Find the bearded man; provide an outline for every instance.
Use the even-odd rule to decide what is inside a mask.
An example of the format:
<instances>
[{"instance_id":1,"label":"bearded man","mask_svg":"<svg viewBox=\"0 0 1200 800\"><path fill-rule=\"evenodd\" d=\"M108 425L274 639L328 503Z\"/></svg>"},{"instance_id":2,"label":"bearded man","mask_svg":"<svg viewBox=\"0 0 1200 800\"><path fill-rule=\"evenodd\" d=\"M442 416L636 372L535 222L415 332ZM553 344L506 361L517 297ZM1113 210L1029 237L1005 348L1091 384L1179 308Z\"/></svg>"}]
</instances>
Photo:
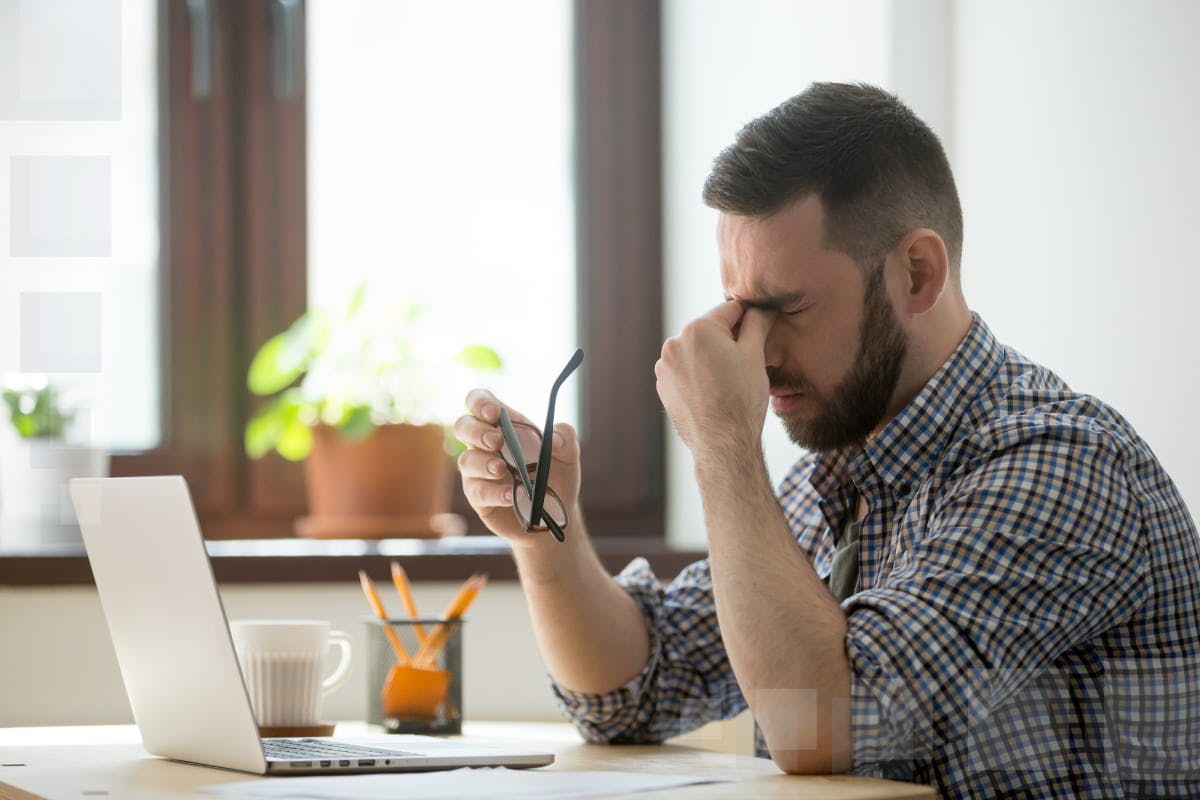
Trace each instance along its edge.
<instances>
[{"instance_id":1,"label":"bearded man","mask_svg":"<svg viewBox=\"0 0 1200 800\"><path fill-rule=\"evenodd\" d=\"M717 233L725 301L666 341L655 369L663 407L693 456L710 553L663 587L640 558L614 579L604 571L590 546L578 504L580 447L571 426L556 427L550 483L568 510L572 535L562 544L522 527L512 510L514 483L500 458L499 400L484 390L473 391L455 430L469 448L459 460L467 496L490 529L511 542L542 653L564 709L590 740L612 742L658 741L750 707L758 725L760 750L788 773L854 773L926 782L946 797L1115 798L1200 797L1200 538L1177 489L1144 441L1117 412L999 342L964 298L960 278L963 225L954 179L940 142L926 125L889 93L864 85L817 84L747 125L716 161L704 188L704 201L720 212ZM774 491L764 466L760 436L769 404L804 453Z\"/></svg>"}]
</instances>

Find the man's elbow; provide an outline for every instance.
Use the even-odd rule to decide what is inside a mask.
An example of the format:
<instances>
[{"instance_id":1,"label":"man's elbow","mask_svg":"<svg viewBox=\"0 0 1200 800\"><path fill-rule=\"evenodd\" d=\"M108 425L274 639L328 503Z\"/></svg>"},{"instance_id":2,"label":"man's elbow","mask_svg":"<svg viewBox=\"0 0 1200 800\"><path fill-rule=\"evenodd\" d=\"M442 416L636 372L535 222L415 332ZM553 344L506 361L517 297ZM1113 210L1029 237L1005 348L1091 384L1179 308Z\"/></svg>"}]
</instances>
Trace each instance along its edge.
<instances>
[{"instance_id":1,"label":"man's elbow","mask_svg":"<svg viewBox=\"0 0 1200 800\"><path fill-rule=\"evenodd\" d=\"M836 759L828 749L814 750L771 750L772 760L780 770L789 775L827 775L841 773L847 771L850 767L849 759Z\"/></svg>"},{"instance_id":2,"label":"man's elbow","mask_svg":"<svg viewBox=\"0 0 1200 800\"><path fill-rule=\"evenodd\" d=\"M818 770L809 769L812 765L797 751L786 751L778 752L772 751L771 756L774 763L780 770L789 775L802 775L821 774Z\"/></svg>"},{"instance_id":3,"label":"man's elbow","mask_svg":"<svg viewBox=\"0 0 1200 800\"><path fill-rule=\"evenodd\" d=\"M835 709L849 704L828 702L819 705L814 699L815 692L799 692L805 701L780 702L779 696L764 696L762 692L755 698L761 701L754 711L773 761L780 769L789 774L829 775L848 771L852 765L852 751L848 713L840 714L816 713L820 706Z\"/></svg>"}]
</instances>

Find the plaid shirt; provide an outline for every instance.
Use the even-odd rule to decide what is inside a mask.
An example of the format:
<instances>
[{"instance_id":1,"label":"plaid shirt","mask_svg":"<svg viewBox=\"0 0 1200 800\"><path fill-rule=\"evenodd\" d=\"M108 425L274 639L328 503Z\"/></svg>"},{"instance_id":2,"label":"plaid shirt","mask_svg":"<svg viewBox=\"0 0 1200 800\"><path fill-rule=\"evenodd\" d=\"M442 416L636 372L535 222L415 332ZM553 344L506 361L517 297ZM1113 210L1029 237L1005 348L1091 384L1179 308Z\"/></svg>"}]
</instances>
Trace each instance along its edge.
<instances>
[{"instance_id":1,"label":"plaid shirt","mask_svg":"<svg viewBox=\"0 0 1200 800\"><path fill-rule=\"evenodd\" d=\"M867 501L859 552L859 591L842 602L848 625L845 647L851 669L853 772L933 784L947 798L1200 798L1200 538L1175 485L1126 420L1094 398L1073 392L1057 376L998 343L978 316L963 342L911 403L864 447L803 457L780 484L780 504L799 546L822 578L828 575L835 531L857 489ZM690 565L664 588L643 559L635 560L617 578L641 606L651 632L651 657L642 673L610 694L582 694L554 687L564 709L588 739L596 741L659 741L747 708L721 641L707 560Z\"/></svg>"}]
</instances>

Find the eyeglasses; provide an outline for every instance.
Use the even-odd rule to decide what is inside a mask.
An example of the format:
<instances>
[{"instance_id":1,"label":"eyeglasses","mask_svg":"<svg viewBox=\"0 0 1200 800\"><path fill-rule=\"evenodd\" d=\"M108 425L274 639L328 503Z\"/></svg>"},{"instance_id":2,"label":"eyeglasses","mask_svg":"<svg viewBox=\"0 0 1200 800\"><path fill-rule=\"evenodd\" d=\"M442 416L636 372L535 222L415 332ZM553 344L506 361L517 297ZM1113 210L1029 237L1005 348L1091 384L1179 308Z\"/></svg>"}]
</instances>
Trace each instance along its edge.
<instances>
[{"instance_id":1,"label":"eyeglasses","mask_svg":"<svg viewBox=\"0 0 1200 800\"><path fill-rule=\"evenodd\" d=\"M582 349L577 349L554 383L550 395L544 431L540 432L532 425L513 421L504 407L500 412L500 425L505 441L499 453L514 475L513 505L514 511L527 532L550 531L559 542L565 541L564 531L568 523L565 507L561 499L548 485L552 456L552 443L554 415L557 392L561 385L582 362L584 355Z\"/></svg>"}]
</instances>

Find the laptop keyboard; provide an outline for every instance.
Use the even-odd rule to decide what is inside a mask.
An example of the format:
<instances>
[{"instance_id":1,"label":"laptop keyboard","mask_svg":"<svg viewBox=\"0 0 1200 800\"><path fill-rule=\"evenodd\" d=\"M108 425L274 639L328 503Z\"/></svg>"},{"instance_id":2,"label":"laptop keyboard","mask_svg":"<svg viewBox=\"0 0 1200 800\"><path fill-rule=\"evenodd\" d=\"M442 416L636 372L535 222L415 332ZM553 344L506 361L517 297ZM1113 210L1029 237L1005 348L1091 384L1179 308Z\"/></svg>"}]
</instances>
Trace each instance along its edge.
<instances>
[{"instance_id":1,"label":"laptop keyboard","mask_svg":"<svg viewBox=\"0 0 1200 800\"><path fill-rule=\"evenodd\" d=\"M381 757L392 757L415 756L419 754L389 749L388 750L327 740L313 739L272 739L262 739L265 754L268 759L290 761L307 760L354 759L371 759Z\"/></svg>"}]
</instances>

